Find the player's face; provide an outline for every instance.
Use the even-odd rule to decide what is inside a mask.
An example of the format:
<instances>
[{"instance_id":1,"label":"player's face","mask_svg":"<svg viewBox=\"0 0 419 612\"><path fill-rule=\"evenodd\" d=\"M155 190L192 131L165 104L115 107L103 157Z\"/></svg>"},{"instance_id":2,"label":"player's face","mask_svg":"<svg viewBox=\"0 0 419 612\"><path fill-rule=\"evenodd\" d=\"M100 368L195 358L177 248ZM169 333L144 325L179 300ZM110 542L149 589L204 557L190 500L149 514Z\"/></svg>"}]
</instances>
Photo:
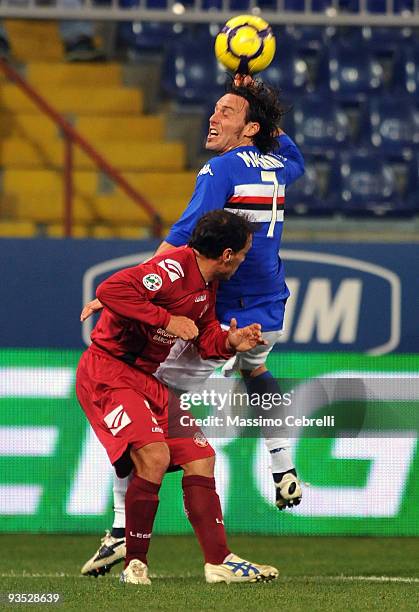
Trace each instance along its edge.
<instances>
[{"instance_id":1,"label":"player's face","mask_svg":"<svg viewBox=\"0 0 419 612\"><path fill-rule=\"evenodd\" d=\"M209 121L209 130L206 142L206 149L221 154L237 147L252 144L252 138L256 124L246 121L246 115L249 106L247 100L239 96L232 94L226 94L217 102L214 112Z\"/></svg>"},{"instance_id":2,"label":"player's face","mask_svg":"<svg viewBox=\"0 0 419 612\"><path fill-rule=\"evenodd\" d=\"M250 234L243 249L235 253L231 252L222 254L223 259L217 272L216 278L220 280L229 280L237 270L240 265L244 260L246 256L252 245L252 237Z\"/></svg>"}]
</instances>

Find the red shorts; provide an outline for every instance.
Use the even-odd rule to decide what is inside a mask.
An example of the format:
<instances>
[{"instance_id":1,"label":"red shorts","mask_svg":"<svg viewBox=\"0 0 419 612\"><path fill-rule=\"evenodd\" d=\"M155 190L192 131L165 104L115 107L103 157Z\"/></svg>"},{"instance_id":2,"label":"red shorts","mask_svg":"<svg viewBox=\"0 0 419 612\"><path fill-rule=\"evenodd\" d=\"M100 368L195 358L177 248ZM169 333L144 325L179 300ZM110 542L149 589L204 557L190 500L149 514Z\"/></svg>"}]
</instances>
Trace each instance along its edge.
<instances>
[{"instance_id":1,"label":"red shorts","mask_svg":"<svg viewBox=\"0 0 419 612\"><path fill-rule=\"evenodd\" d=\"M115 467L119 476L125 476L132 470L132 463L128 456L130 447L137 449L154 442L165 442L169 448L171 460L171 468L196 460L213 456L215 452L198 427L180 428L172 423L179 423L179 416L189 414L180 410L179 403L163 384L153 376L145 373L123 362L92 346L81 357L77 371L76 382L76 391L78 400L99 440L105 448L111 462Z\"/></svg>"}]
</instances>

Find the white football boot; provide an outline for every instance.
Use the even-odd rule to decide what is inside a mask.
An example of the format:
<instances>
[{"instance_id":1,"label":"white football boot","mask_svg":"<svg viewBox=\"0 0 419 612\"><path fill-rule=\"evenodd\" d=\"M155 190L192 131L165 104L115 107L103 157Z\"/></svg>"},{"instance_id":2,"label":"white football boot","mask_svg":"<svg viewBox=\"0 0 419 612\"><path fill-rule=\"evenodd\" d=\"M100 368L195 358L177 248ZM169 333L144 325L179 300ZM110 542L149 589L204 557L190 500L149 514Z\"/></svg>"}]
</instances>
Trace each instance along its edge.
<instances>
[{"instance_id":1,"label":"white football boot","mask_svg":"<svg viewBox=\"0 0 419 612\"><path fill-rule=\"evenodd\" d=\"M275 483L276 491L276 506L281 510L295 506L301 502L302 496L302 491L301 484L297 476L289 472L284 474L284 475L279 483Z\"/></svg>"},{"instance_id":2,"label":"white football boot","mask_svg":"<svg viewBox=\"0 0 419 612\"><path fill-rule=\"evenodd\" d=\"M206 583L217 583L222 582L226 583L239 582L267 582L276 579L279 573L275 567L253 563L245 560L232 553L227 556L222 564L216 565L206 563L204 567Z\"/></svg>"},{"instance_id":3,"label":"white football boot","mask_svg":"<svg viewBox=\"0 0 419 612\"><path fill-rule=\"evenodd\" d=\"M81 575L90 575L96 577L103 575L109 572L113 565L123 560L126 555L126 542L125 538L116 538L112 536L109 531L106 531L105 535L101 540L101 545L94 555L85 563L81 570Z\"/></svg>"},{"instance_id":4,"label":"white football boot","mask_svg":"<svg viewBox=\"0 0 419 612\"><path fill-rule=\"evenodd\" d=\"M126 584L147 585L151 585L151 581L148 576L148 567L144 563L137 559L133 559L120 575L120 582Z\"/></svg>"}]
</instances>

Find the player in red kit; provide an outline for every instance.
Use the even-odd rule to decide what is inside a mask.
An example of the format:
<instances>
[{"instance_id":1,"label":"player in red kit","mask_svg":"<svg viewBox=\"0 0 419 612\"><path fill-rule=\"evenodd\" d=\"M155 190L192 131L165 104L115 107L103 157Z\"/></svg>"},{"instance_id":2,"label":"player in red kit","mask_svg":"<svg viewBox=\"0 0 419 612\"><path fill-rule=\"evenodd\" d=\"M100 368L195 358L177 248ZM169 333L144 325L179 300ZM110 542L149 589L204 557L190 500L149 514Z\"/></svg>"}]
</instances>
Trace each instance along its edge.
<instances>
[{"instance_id":1,"label":"player in red kit","mask_svg":"<svg viewBox=\"0 0 419 612\"><path fill-rule=\"evenodd\" d=\"M277 577L278 571L274 567L247 562L231 553L227 545L220 503L215 488L214 473L215 453L197 426L181 427L177 400L170 401L168 388L152 375L166 357L177 338L194 341L202 358L227 358L237 352L247 351L263 342L260 324L254 323L239 330L233 318L228 331L223 331L215 315L215 295L218 280L229 280L244 259L252 244L252 225L243 217L220 210L209 213L199 220L188 246L167 251L138 266L117 272L98 287L97 296L105 307L92 334L92 344L81 358L77 372L76 390L79 401L118 475L122 477L133 471L125 501L127 555L120 581L135 584L150 584L147 565L147 554L158 504L158 494L162 480L167 470L181 468L184 473L182 483L186 512L201 546L205 561L205 575L207 582L251 582L271 580Z\"/></svg>"}]
</instances>

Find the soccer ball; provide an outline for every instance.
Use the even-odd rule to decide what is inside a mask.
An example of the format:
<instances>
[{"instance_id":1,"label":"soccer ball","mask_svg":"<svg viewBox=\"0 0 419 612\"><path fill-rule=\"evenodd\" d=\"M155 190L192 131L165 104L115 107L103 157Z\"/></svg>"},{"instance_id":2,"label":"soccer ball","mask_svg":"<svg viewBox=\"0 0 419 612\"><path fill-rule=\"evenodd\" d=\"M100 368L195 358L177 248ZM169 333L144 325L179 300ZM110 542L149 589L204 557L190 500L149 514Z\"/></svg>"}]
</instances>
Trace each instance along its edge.
<instances>
[{"instance_id":1,"label":"soccer ball","mask_svg":"<svg viewBox=\"0 0 419 612\"><path fill-rule=\"evenodd\" d=\"M275 38L269 24L260 17L251 15L242 15L233 18L228 21L217 35L215 42L215 54L218 60L227 68L235 73L250 74L264 70L271 62L274 56L276 47Z\"/></svg>"}]
</instances>

